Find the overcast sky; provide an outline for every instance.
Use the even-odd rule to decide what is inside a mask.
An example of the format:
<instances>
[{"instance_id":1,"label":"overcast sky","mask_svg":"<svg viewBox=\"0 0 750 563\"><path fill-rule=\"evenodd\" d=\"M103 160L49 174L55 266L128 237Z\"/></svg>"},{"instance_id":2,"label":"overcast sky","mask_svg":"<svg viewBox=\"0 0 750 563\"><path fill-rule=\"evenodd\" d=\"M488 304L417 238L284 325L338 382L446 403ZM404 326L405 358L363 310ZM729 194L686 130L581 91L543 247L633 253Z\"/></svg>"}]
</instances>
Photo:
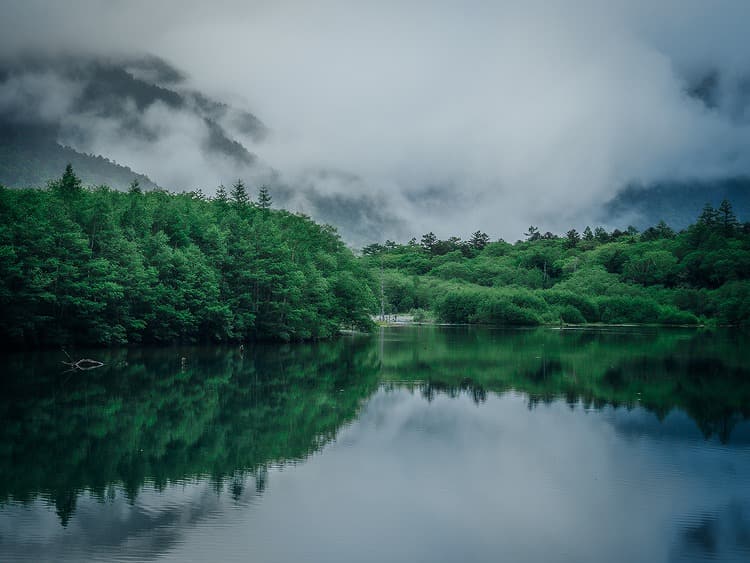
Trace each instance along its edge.
<instances>
[{"instance_id":1,"label":"overcast sky","mask_svg":"<svg viewBox=\"0 0 750 563\"><path fill-rule=\"evenodd\" d=\"M291 185L313 184L322 193L361 193L382 198L390 213L406 221L407 231L466 236L477 229L515 241L531 222L556 232L584 225L608 199L629 182L649 183L663 179L710 178L750 172L750 52L747 48L750 4L747 0L596 0L400 1L179 1L89 0L69 1L1 0L0 51L9 59L30 52L112 55L154 53L184 70L191 86L254 112L271 131L263 143L242 140ZM180 152L153 162L134 154L127 164L156 178L170 178L168 167L188 169L197 158L175 140ZM712 71L719 73L713 108L686 94L686 90ZM201 182L216 174L202 166ZM316 176L321 169L347 174Z\"/></svg>"}]
</instances>

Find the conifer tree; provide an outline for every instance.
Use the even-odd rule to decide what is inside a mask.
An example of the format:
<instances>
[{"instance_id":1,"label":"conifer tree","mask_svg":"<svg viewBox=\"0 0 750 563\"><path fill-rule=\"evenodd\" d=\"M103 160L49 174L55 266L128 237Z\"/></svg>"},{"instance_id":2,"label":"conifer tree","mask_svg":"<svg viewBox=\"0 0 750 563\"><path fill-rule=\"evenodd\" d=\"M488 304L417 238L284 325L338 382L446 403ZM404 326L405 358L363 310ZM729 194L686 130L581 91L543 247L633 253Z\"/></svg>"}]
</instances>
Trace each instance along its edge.
<instances>
[{"instance_id":1,"label":"conifer tree","mask_svg":"<svg viewBox=\"0 0 750 563\"><path fill-rule=\"evenodd\" d=\"M569 248L575 248L580 241L582 239L576 229L570 229L566 234L566 246Z\"/></svg>"},{"instance_id":2,"label":"conifer tree","mask_svg":"<svg viewBox=\"0 0 750 563\"><path fill-rule=\"evenodd\" d=\"M234 205L239 208L245 206L249 203L249 198L244 182L239 178L233 185L231 191L231 198Z\"/></svg>"},{"instance_id":3,"label":"conifer tree","mask_svg":"<svg viewBox=\"0 0 750 563\"><path fill-rule=\"evenodd\" d=\"M228 196L225 188L223 184L222 184L218 186L215 198L215 200L221 203L227 203L228 201Z\"/></svg>"},{"instance_id":4,"label":"conifer tree","mask_svg":"<svg viewBox=\"0 0 750 563\"><path fill-rule=\"evenodd\" d=\"M60 179L52 183L53 190L66 199L78 195L82 190L82 183L80 178L75 173L70 163L68 163L62 176Z\"/></svg>"},{"instance_id":5,"label":"conifer tree","mask_svg":"<svg viewBox=\"0 0 750 563\"><path fill-rule=\"evenodd\" d=\"M477 250L481 250L488 244L490 239L488 235L478 230L472 234L472 236L469 241L469 243L473 248Z\"/></svg>"},{"instance_id":6,"label":"conifer tree","mask_svg":"<svg viewBox=\"0 0 750 563\"><path fill-rule=\"evenodd\" d=\"M733 211L731 203L725 198L721 203L718 212L719 220L723 228L724 236L732 236L735 230L738 225L738 221Z\"/></svg>"},{"instance_id":7,"label":"conifer tree","mask_svg":"<svg viewBox=\"0 0 750 563\"><path fill-rule=\"evenodd\" d=\"M719 219L719 213L710 203L706 203L703 208L702 212L698 219L699 223L709 227L715 227Z\"/></svg>"},{"instance_id":8,"label":"conifer tree","mask_svg":"<svg viewBox=\"0 0 750 563\"><path fill-rule=\"evenodd\" d=\"M421 239L421 245L423 249L431 253L435 246L438 241L436 235L432 232L423 235Z\"/></svg>"},{"instance_id":9,"label":"conifer tree","mask_svg":"<svg viewBox=\"0 0 750 563\"><path fill-rule=\"evenodd\" d=\"M272 204L272 199L266 186L263 185L259 187L258 198L257 204L260 209L269 209Z\"/></svg>"},{"instance_id":10,"label":"conifer tree","mask_svg":"<svg viewBox=\"0 0 750 563\"><path fill-rule=\"evenodd\" d=\"M540 239L541 235L538 228L532 225L531 225L528 230L524 235L527 239L527 241L535 241Z\"/></svg>"}]
</instances>

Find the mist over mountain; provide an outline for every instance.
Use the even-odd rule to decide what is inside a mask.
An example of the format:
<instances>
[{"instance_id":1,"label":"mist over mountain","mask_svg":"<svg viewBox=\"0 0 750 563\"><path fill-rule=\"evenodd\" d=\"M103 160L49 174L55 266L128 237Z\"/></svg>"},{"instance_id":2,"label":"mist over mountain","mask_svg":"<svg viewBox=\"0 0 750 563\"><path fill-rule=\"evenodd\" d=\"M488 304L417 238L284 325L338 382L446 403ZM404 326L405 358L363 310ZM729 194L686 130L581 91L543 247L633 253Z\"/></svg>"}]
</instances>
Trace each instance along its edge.
<instances>
[{"instance_id":1,"label":"mist over mountain","mask_svg":"<svg viewBox=\"0 0 750 563\"><path fill-rule=\"evenodd\" d=\"M232 136L237 131L259 141L267 133L264 124L250 113L239 110L181 86L185 80L179 71L164 61L155 57L115 59L58 56L49 58L31 57L4 63L0 68L0 119L5 131L15 131L15 139L24 141L28 147L52 140L83 153L101 154L148 172L162 185L183 189L197 186L202 178L194 175L200 168L194 166L178 166L177 160L192 152L205 171L203 180L215 181L218 165L228 169L227 177L239 176L256 163L258 158ZM15 179L4 179L13 184Z\"/></svg>"},{"instance_id":2,"label":"mist over mountain","mask_svg":"<svg viewBox=\"0 0 750 563\"><path fill-rule=\"evenodd\" d=\"M351 194L321 194L313 182L299 182L294 188L282 181L279 174L240 141L260 145L269 133L266 125L252 113L237 108L185 87L185 76L180 70L158 57L104 58L74 56L36 57L2 63L0 67L0 183L12 187L42 186L59 175L69 161L86 184L125 189L136 178L144 189L165 188L177 191L200 189L211 196L219 184L229 186L240 177L252 185L269 185L278 204L291 207L338 226L349 242L362 243L381 238L386 229L393 231L393 219L377 211L386 205L354 186ZM341 183L357 184L353 175L321 170L310 174L321 181L334 177Z\"/></svg>"},{"instance_id":3,"label":"mist over mountain","mask_svg":"<svg viewBox=\"0 0 750 563\"><path fill-rule=\"evenodd\" d=\"M145 189L154 189L158 187L146 176L99 155L82 153L58 143L59 129L56 125L5 122L0 122L0 184L12 187L43 187L51 180L57 178L68 163L72 164L77 173L87 184L92 186L105 185L119 189L125 189L135 179Z\"/></svg>"},{"instance_id":4,"label":"mist over mountain","mask_svg":"<svg viewBox=\"0 0 750 563\"><path fill-rule=\"evenodd\" d=\"M555 232L600 223L610 227L647 224L653 220L693 216L694 200L716 201L726 183L734 183L735 209L744 218L750 155L750 58L744 47L750 9L745 2L726 0L709 9L702 2L588 1L413 2L349 3L333 0L307 5L294 2L226 2L210 7L197 2L135 2L102 4L74 0L64 6L31 0L7 3L0 31L0 120L16 129L28 126L57 128L55 142L83 154L99 155L147 176L155 184L174 191L200 188L207 194L242 177L249 186L268 184L276 203L337 225L348 242L356 245L387 238L405 240L431 230L439 236L467 236L477 229L514 241L531 223ZM0 179L12 185L21 173ZM122 186L113 168L111 184Z\"/></svg>"},{"instance_id":5,"label":"mist over mountain","mask_svg":"<svg viewBox=\"0 0 750 563\"><path fill-rule=\"evenodd\" d=\"M650 186L631 185L622 191L606 205L599 222L615 225L621 229L627 225L632 225L641 230L654 225L663 220L676 229L682 229L693 223L700 214L706 203L718 208L724 199L731 202L739 218L743 221L750 221L750 177L721 178L715 181L677 182L666 182Z\"/></svg>"}]
</instances>

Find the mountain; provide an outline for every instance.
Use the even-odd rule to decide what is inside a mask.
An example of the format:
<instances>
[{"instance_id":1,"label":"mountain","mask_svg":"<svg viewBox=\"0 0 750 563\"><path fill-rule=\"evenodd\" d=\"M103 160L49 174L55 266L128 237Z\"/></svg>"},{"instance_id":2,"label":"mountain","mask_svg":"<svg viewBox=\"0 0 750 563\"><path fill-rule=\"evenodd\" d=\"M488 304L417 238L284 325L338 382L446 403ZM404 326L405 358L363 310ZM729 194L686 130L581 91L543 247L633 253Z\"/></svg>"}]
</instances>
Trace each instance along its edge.
<instances>
[{"instance_id":1,"label":"mountain","mask_svg":"<svg viewBox=\"0 0 750 563\"><path fill-rule=\"evenodd\" d=\"M359 246L386 239L404 240L421 235L413 211L400 209L398 201L351 172L323 167L296 172L274 170L261 156L271 132L255 114L218 100L195 89L181 70L154 56L105 58L67 56L0 61L0 184L12 187L44 186L49 179L58 178L69 161L86 185L106 184L123 190L136 178L145 189L160 187L175 191L199 188L210 195L221 182L228 186L241 177L251 188L264 184L269 188L276 205L308 214L318 221L334 224L348 243ZM597 220L602 224L623 229L630 224L643 229L663 219L679 230L694 221L707 201L717 206L724 197L732 202L740 219L750 220L750 178L740 177L713 181L679 182L628 186L602 207ZM686 93L706 106L707 111L714 107L725 79L716 73L698 76ZM412 208L426 212L432 207L449 207L449 199L436 200L432 188L415 185L402 194ZM736 102L737 116L746 115L746 106Z\"/></svg>"},{"instance_id":2,"label":"mountain","mask_svg":"<svg viewBox=\"0 0 750 563\"><path fill-rule=\"evenodd\" d=\"M12 187L43 185L50 179L59 176L66 163L71 162L85 184L105 184L124 189L135 177L146 187L157 187L143 172L153 176L157 171L147 170L132 171L132 162L113 162L101 148L122 142L136 144L147 154L149 145L182 143L210 159L214 158L236 173L255 166L259 159L236 137L243 136L252 141L260 141L268 134L265 125L251 113L230 106L189 88L182 73L156 56L115 60L74 57L56 57L0 62L0 183ZM196 185L174 185L168 177L157 182L171 189L187 189Z\"/></svg>"},{"instance_id":3,"label":"mountain","mask_svg":"<svg viewBox=\"0 0 750 563\"><path fill-rule=\"evenodd\" d=\"M159 187L146 176L101 156L82 153L57 143L57 127L14 123L0 123L0 184L10 187L32 187L43 186L52 179L59 178L66 165L70 163L86 185L105 185L124 190L133 180L137 180L143 189L153 189Z\"/></svg>"},{"instance_id":4,"label":"mountain","mask_svg":"<svg viewBox=\"0 0 750 563\"><path fill-rule=\"evenodd\" d=\"M631 224L640 230L655 225L662 219L675 229L682 229L695 222L707 202L716 208L724 198L730 201L736 214L741 221L750 221L750 177L735 177L711 181L675 182L665 182L649 186L635 185L628 186L605 206L603 222L621 228Z\"/></svg>"}]
</instances>

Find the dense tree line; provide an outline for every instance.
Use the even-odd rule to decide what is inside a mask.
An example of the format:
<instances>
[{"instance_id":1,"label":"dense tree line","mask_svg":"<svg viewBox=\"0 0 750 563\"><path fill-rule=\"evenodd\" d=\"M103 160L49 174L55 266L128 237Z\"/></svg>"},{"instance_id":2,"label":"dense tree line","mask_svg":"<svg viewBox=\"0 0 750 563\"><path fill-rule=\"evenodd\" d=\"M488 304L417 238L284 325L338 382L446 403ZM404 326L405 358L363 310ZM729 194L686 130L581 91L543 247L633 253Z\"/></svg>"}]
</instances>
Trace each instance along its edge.
<instances>
[{"instance_id":1,"label":"dense tree line","mask_svg":"<svg viewBox=\"0 0 750 563\"><path fill-rule=\"evenodd\" d=\"M467 242L455 237L441 241L431 232L404 245L386 241L363 248L363 259L372 272L373 293L383 296L385 312L430 311L440 321L521 325L549 323L636 323L689 324L706 323L737 324L750 322L750 223L740 224L727 200L717 209L707 204L696 223L678 233L662 222L639 233L633 226L624 231L586 227L581 234L573 228L561 237L531 226L525 234L525 240L511 244L503 241L491 242L485 234L478 231Z\"/></svg>"},{"instance_id":2,"label":"dense tree line","mask_svg":"<svg viewBox=\"0 0 750 563\"><path fill-rule=\"evenodd\" d=\"M0 190L0 338L4 345L99 344L190 341L239 341L249 339L293 340L330 337L343 326L369 327L374 300L363 268L332 227L319 225L302 215L271 209L270 195L264 187L256 204L240 180L228 192L222 188L216 198L208 199L200 192L174 194L159 190L145 192L135 180L126 194L103 186L87 190L69 165L62 177L44 189Z\"/></svg>"}]
</instances>

